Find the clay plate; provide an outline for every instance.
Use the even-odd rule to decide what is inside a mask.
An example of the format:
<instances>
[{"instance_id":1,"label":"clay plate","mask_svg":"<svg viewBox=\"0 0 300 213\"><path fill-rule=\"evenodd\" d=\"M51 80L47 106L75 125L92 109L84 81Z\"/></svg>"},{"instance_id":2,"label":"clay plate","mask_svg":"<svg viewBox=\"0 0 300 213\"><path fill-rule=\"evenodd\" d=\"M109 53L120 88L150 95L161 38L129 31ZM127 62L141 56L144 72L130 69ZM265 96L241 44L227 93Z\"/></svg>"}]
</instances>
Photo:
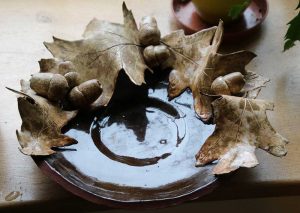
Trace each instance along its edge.
<instances>
[{"instance_id":1,"label":"clay plate","mask_svg":"<svg viewBox=\"0 0 300 213\"><path fill-rule=\"evenodd\" d=\"M155 208L173 205L189 200L195 199L212 191L217 185L217 178L211 174L212 165L199 168L195 168L195 155L205 140L213 131L214 125L205 125L196 118L192 104L192 96L189 91L184 92L181 96L169 102L167 96L166 83L162 82L153 89L147 89L149 96L113 106L105 110L100 111L91 115L79 116L65 128L65 133L77 139L79 144L70 146L65 150L48 157L34 157L34 159L43 172L69 191L85 199L95 203L114 207L131 208Z\"/></svg>"},{"instance_id":2,"label":"clay plate","mask_svg":"<svg viewBox=\"0 0 300 213\"><path fill-rule=\"evenodd\" d=\"M224 41L230 42L237 41L236 39L239 39L243 37L249 36L259 27L266 17L268 12L268 4L266 0L252 0L248 8L244 11L243 15L240 19L233 23L225 25L224 37ZM172 4L174 15L178 23L184 30L186 34L191 34L206 28L210 27L212 26L202 20L198 14L195 7L191 1L173 0Z\"/></svg>"}]
</instances>

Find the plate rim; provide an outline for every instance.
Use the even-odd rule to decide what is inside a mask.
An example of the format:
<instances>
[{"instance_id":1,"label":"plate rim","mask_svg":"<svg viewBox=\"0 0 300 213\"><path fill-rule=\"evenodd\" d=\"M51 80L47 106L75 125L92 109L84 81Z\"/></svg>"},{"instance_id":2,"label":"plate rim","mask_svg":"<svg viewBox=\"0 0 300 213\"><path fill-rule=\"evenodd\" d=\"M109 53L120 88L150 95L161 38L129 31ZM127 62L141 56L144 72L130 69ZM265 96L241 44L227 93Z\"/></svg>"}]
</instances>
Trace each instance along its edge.
<instances>
[{"instance_id":1,"label":"plate rim","mask_svg":"<svg viewBox=\"0 0 300 213\"><path fill-rule=\"evenodd\" d=\"M47 156L32 156L32 158L36 164L45 175L65 189L78 197L91 202L98 205L102 205L114 208L135 209L140 209L138 210L147 209L152 209L163 208L180 204L187 201L191 201L199 198L210 193L214 190L220 185L220 181L218 177L217 177L211 182L192 192L172 198L159 199L155 200L143 201L123 201L105 198L94 194L83 189L75 185L60 174L46 161Z\"/></svg>"}]
</instances>

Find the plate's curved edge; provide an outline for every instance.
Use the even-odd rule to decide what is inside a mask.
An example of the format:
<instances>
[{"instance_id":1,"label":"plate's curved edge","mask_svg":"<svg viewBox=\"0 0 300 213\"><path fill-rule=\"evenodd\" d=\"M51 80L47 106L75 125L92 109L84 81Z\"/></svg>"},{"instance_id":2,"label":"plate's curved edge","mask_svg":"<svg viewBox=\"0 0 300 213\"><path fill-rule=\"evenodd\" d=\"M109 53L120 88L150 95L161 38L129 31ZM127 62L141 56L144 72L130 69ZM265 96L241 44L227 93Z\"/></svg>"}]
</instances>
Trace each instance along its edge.
<instances>
[{"instance_id":1,"label":"plate's curved edge","mask_svg":"<svg viewBox=\"0 0 300 213\"><path fill-rule=\"evenodd\" d=\"M139 209L146 209L163 208L171 206L177 205L184 202L194 200L199 198L210 193L220 185L220 182L218 178L215 178L215 180L198 190L196 190L188 194L169 199L163 199L150 201L130 202L126 202L108 199L100 197L75 186L75 185L67 180L63 177L50 166L43 157L32 156L32 158L37 165L45 175L46 175L61 186L66 190L79 197L86 200L99 205L102 205L114 208Z\"/></svg>"},{"instance_id":2,"label":"plate's curved edge","mask_svg":"<svg viewBox=\"0 0 300 213\"><path fill-rule=\"evenodd\" d=\"M269 12L269 5L268 0L264 0L262 1L258 0L254 0L256 4L258 1L258 4L264 4L264 14L259 22L254 26L250 28L245 31L243 31L236 33L225 32L224 35L224 40L227 41L234 41L237 37L241 37L245 36L245 35L253 32L259 28L265 20ZM184 31L188 33L188 34L192 34L198 31L185 24L181 22L177 15L177 12L175 11L175 7L178 3L177 4L178 0L173 0L171 1L171 5L173 16L174 18L175 16L176 21L179 25L183 27Z\"/></svg>"}]
</instances>

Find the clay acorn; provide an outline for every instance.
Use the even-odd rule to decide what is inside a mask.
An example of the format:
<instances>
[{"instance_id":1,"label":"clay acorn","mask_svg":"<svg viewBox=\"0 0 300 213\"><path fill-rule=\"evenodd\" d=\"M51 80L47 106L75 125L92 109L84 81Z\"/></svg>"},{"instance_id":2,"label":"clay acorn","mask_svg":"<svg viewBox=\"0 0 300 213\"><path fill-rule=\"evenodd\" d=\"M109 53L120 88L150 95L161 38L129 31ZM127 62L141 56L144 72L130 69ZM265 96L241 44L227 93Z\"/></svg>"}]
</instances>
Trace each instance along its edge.
<instances>
[{"instance_id":1,"label":"clay acorn","mask_svg":"<svg viewBox=\"0 0 300 213\"><path fill-rule=\"evenodd\" d=\"M212 91L217 95L232 95L237 94L241 91L245 84L245 80L243 75L239 72L234 72L224 76L220 76L214 80L211 86Z\"/></svg>"},{"instance_id":2,"label":"clay acorn","mask_svg":"<svg viewBox=\"0 0 300 213\"><path fill-rule=\"evenodd\" d=\"M139 39L141 44L146 46L153 45L158 45L159 43L161 34L160 31L157 26L157 23L154 17L150 16L144 16L141 21L140 24L139 35Z\"/></svg>"},{"instance_id":3,"label":"clay acorn","mask_svg":"<svg viewBox=\"0 0 300 213\"><path fill-rule=\"evenodd\" d=\"M149 45L151 46L146 47L143 52L144 58L148 66L149 65L151 67L156 67L160 65L170 57L170 52L168 48L164 45L159 45L155 46Z\"/></svg>"},{"instance_id":4,"label":"clay acorn","mask_svg":"<svg viewBox=\"0 0 300 213\"><path fill-rule=\"evenodd\" d=\"M56 102L64 99L64 98L69 90L69 87L68 82L65 77L59 74L47 73L37 73L33 75L32 76L30 80L30 85L31 89L35 91L37 94L42 96L50 100L50 101L54 101Z\"/></svg>"},{"instance_id":5,"label":"clay acorn","mask_svg":"<svg viewBox=\"0 0 300 213\"><path fill-rule=\"evenodd\" d=\"M74 107L82 109L83 108L88 108L90 105L92 103L100 96L102 92L102 88L100 83L98 80L94 79L93 79L82 83L71 90L68 96L68 99Z\"/></svg>"},{"instance_id":6,"label":"clay acorn","mask_svg":"<svg viewBox=\"0 0 300 213\"><path fill-rule=\"evenodd\" d=\"M70 89L74 88L75 86L79 85L79 74L76 72L69 72L64 75L64 76L66 79L68 83Z\"/></svg>"}]
</instances>

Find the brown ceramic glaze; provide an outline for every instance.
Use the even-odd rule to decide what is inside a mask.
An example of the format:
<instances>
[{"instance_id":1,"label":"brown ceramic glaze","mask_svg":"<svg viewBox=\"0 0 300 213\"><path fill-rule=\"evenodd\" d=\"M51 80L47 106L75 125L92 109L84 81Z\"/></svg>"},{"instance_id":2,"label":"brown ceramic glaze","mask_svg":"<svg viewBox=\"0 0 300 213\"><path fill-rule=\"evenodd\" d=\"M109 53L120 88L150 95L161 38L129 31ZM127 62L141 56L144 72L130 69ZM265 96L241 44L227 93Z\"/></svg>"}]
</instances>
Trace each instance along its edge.
<instances>
[{"instance_id":1,"label":"brown ceramic glaze","mask_svg":"<svg viewBox=\"0 0 300 213\"><path fill-rule=\"evenodd\" d=\"M268 4L266 0L252 0L250 5L244 12L242 17L236 21L232 23L225 25L224 40L228 42L237 42L237 39L244 37L250 36L261 24L264 20L268 12ZM191 1L173 0L172 6L173 6L174 15L177 20L179 25L184 29L186 34L191 34L206 28L211 27L211 25L202 20L198 14L195 7Z\"/></svg>"},{"instance_id":2,"label":"brown ceramic glaze","mask_svg":"<svg viewBox=\"0 0 300 213\"><path fill-rule=\"evenodd\" d=\"M134 99L130 101L114 104L103 110L90 115L80 115L69 125L64 129L66 134L78 140L78 144L73 145L54 155L43 158L34 158L42 170L65 188L78 196L96 203L117 207L149 208L170 206L188 200L194 199L211 191L216 185L216 177L211 174L211 165L200 168L195 168L195 154L214 129L214 125L205 125L196 118L192 105L192 95L187 91L172 101L168 102L166 83L161 82L152 89L148 89L148 96Z\"/></svg>"}]
</instances>

